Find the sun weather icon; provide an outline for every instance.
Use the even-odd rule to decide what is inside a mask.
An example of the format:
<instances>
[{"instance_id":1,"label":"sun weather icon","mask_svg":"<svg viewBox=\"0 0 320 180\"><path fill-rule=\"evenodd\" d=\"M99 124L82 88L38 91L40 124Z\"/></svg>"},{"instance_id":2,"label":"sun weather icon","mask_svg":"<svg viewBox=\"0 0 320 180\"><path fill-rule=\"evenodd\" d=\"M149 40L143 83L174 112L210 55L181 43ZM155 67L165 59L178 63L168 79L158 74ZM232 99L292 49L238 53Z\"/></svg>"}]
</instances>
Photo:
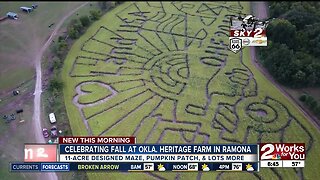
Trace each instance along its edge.
<instances>
[{"instance_id":1,"label":"sun weather icon","mask_svg":"<svg viewBox=\"0 0 320 180\"><path fill-rule=\"evenodd\" d=\"M208 165L204 164L202 166L202 170L205 171L210 171L210 167L209 169Z\"/></svg>"},{"instance_id":2,"label":"sun weather icon","mask_svg":"<svg viewBox=\"0 0 320 180\"><path fill-rule=\"evenodd\" d=\"M251 164L247 164L246 166L246 170L249 171L254 171L254 169Z\"/></svg>"},{"instance_id":3,"label":"sun weather icon","mask_svg":"<svg viewBox=\"0 0 320 180\"><path fill-rule=\"evenodd\" d=\"M161 171L165 171L166 170L164 166L160 163L158 166L158 170Z\"/></svg>"}]
</instances>

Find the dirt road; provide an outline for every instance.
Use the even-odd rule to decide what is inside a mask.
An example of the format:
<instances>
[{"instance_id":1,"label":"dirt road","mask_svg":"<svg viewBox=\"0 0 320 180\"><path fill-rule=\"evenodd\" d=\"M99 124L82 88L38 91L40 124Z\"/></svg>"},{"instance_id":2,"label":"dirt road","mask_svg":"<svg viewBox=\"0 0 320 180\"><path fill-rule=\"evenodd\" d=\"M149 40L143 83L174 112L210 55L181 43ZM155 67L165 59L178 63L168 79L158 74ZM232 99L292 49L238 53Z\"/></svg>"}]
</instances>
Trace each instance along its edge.
<instances>
[{"instance_id":1,"label":"dirt road","mask_svg":"<svg viewBox=\"0 0 320 180\"><path fill-rule=\"evenodd\" d=\"M266 70L266 69L259 64L256 58L256 54L255 47L250 47L250 51L251 61L258 70L270 81L290 100L295 104L296 104L299 110L304 113L305 116L319 129L320 129L320 127L318 123L316 123L316 119L310 114L303 109L294 98L290 96L290 94L285 91L273 78ZM258 2L251 2L253 7L254 7L253 12L253 13L256 17L260 19L264 19L268 17L267 9L267 5L266 2L260 1Z\"/></svg>"},{"instance_id":2,"label":"dirt road","mask_svg":"<svg viewBox=\"0 0 320 180\"><path fill-rule=\"evenodd\" d=\"M89 3L87 2L86 2L72 11L70 12L62 18L56 26L54 30L47 41L45 43L39 51L40 52L36 55L35 62L36 76L36 80L34 96L34 103L33 122L33 126L35 130L34 132L35 134L35 139L37 143L45 143L45 140L42 134L41 115L41 103L42 83L42 79L41 60L43 55L45 51L49 46L52 41L52 40L66 19L69 17L78 10L87 4ZM44 173L45 177L39 178L42 179L53 180L57 180L58 178L56 174L57 173Z\"/></svg>"}]
</instances>

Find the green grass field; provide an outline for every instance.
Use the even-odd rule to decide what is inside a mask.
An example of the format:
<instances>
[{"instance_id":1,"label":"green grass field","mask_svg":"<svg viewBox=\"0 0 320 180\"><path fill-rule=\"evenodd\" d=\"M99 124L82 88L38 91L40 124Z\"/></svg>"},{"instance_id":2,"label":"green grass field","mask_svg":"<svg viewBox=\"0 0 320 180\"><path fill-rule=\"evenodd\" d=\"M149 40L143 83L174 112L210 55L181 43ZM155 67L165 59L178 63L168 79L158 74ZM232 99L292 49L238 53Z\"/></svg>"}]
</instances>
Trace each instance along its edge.
<instances>
[{"instance_id":1,"label":"green grass field","mask_svg":"<svg viewBox=\"0 0 320 180\"><path fill-rule=\"evenodd\" d=\"M9 163L12 162L23 161L23 154L24 142L33 142L33 134L31 133L33 129L32 124L32 115L33 101L26 101L23 105L19 105L19 108L23 108L24 112L20 115L16 115L16 119L10 123L6 123L2 118L4 114L0 114L1 119L0 124L0 136L1 134L0 143L0 172L1 176L0 179L14 180L17 179L32 179L36 177L33 173L11 173L9 170ZM5 114L9 115L15 112L15 109L13 109ZM26 121L23 123L19 123L22 118Z\"/></svg>"},{"instance_id":2,"label":"green grass field","mask_svg":"<svg viewBox=\"0 0 320 180\"><path fill-rule=\"evenodd\" d=\"M315 179L320 176L320 162L315 158L320 153L319 132L297 108L251 64L248 47L236 55L227 49L229 17L250 12L249 2L210 2L206 3L198 2L149 2L128 3L117 7L92 25L87 31L73 46L66 59L62 74L65 85L64 92L65 102L72 129L73 135L136 136L138 143L248 143L271 142L306 142L307 152L306 168L302 169L285 168L273 170L266 168L257 173L170 173L133 173L129 175L125 173L88 173L89 179L145 179L156 178L173 179L177 178L184 179L212 179L216 178L225 179Z\"/></svg>"},{"instance_id":3,"label":"green grass field","mask_svg":"<svg viewBox=\"0 0 320 180\"><path fill-rule=\"evenodd\" d=\"M0 53L0 65L1 69L0 74L0 92L13 88L23 82L31 79L35 73L34 72L34 58L38 51L43 45L43 44L52 32L55 26L53 25L50 29L48 26L52 23L56 23L69 11L81 5L81 2L68 2L60 3L54 2L0 2L0 17L6 16L6 13L10 11L18 14L19 18L18 20L14 20L8 19L4 21L0 22L0 40L1 44ZM20 6L30 6L34 3L39 5L37 9L28 14L21 11Z\"/></svg>"}]
</instances>

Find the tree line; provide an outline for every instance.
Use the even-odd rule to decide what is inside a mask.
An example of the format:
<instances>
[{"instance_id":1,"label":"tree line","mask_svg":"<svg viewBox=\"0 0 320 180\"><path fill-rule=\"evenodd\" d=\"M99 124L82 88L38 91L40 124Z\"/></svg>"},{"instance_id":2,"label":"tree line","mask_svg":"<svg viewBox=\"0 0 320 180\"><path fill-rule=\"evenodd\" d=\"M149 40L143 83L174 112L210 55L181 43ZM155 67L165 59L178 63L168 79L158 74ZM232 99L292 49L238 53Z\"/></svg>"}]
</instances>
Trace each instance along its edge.
<instances>
[{"instance_id":1,"label":"tree line","mask_svg":"<svg viewBox=\"0 0 320 180\"><path fill-rule=\"evenodd\" d=\"M299 97L299 100L305 104L306 105L307 105L310 110L318 117L320 117L320 103L312 96L308 94L305 93L303 94Z\"/></svg>"},{"instance_id":2,"label":"tree line","mask_svg":"<svg viewBox=\"0 0 320 180\"><path fill-rule=\"evenodd\" d=\"M292 1L280 2L274 1L269 3L269 9L270 15L273 19L269 24L267 28L268 46L260 48L260 58L262 63L274 78L282 84L293 88L308 87L319 87L320 83L320 59L319 61L320 53L320 2L290 2Z\"/></svg>"},{"instance_id":3,"label":"tree line","mask_svg":"<svg viewBox=\"0 0 320 180\"><path fill-rule=\"evenodd\" d=\"M50 93L54 96L58 96L64 86L62 80L59 76L59 72L63 65L63 61L65 58L74 40L78 39L81 35L85 33L88 27L95 21L99 20L102 15L112 9L116 6L122 4L122 2L118 1L115 2L107 1L98 2L99 10L91 10L88 15L83 15L78 18L73 19L68 23L67 28L67 36L59 36L57 41L53 45L51 50L55 56L52 59L52 66L49 68L54 72L52 77L51 77L48 85L48 89Z\"/></svg>"}]
</instances>

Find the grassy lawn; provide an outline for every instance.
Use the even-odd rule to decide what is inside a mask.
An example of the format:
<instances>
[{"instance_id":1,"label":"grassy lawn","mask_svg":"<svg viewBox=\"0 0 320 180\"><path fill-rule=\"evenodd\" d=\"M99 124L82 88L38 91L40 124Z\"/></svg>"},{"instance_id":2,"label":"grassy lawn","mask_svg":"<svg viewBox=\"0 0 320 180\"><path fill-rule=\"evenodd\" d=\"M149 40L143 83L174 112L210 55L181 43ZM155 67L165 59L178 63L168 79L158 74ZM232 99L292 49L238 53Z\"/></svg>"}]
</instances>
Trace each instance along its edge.
<instances>
[{"instance_id":1,"label":"grassy lawn","mask_svg":"<svg viewBox=\"0 0 320 180\"><path fill-rule=\"evenodd\" d=\"M305 93L309 94L314 97L317 101L320 101L320 88L311 88L295 89L289 89L288 87L288 90L290 93L291 94L298 99L301 95Z\"/></svg>"},{"instance_id":2,"label":"grassy lawn","mask_svg":"<svg viewBox=\"0 0 320 180\"><path fill-rule=\"evenodd\" d=\"M48 38L54 27L49 28L48 26L52 23L56 23L69 11L79 6L82 2L63 2L65 3L53 2L0 2L0 16L5 16L7 12L11 11L17 13L20 19L16 20L8 19L0 23L0 42L6 42L1 44L0 53L0 66L2 67L0 73L0 92L10 89L27 80L31 79L34 74L33 61L36 53L40 49L47 38ZM39 5L36 10L28 14L21 11L19 7L24 6L30 6L34 3Z\"/></svg>"},{"instance_id":3,"label":"grassy lawn","mask_svg":"<svg viewBox=\"0 0 320 180\"><path fill-rule=\"evenodd\" d=\"M308 149L306 166L303 170L303 177L299 177L293 169L286 168L280 169L275 172L267 168L256 174L264 179L277 179L277 172L284 179L316 179L320 174L318 170L320 164L315 158L319 152L319 132L297 108L295 104L289 100L274 86L251 64L249 52L249 48L244 49L243 53L234 54L227 49L228 39L228 22L230 15L236 15L249 12L249 2L229 2L225 4L218 2L208 2L206 6L200 2L185 3L179 2L153 2L149 4L144 2L131 3L127 2L103 16L99 21L95 22L79 40L75 42L66 59L62 73L62 77L66 85L64 89L64 97L73 135L97 135L116 136L135 135L139 143L247 143L272 142L305 142ZM90 179L149 179L153 176L143 173L134 173L129 176L125 173L87 173ZM100 88L85 87L84 82L103 84L116 91L116 95L107 98ZM224 173L218 177L224 179L257 179L253 174ZM77 96L75 89L79 87L91 93L80 96L79 102L74 102L74 97ZM177 173L152 173L153 175L168 179L173 179L177 177ZM180 179L196 179L199 173L180 173ZM201 179L215 179L219 173L203 173ZM82 122L88 120L88 127ZM99 103L94 102L99 99ZM261 115L260 111L265 113Z\"/></svg>"},{"instance_id":4,"label":"grassy lawn","mask_svg":"<svg viewBox=\"0 0 320 180\"><path fill-rule=\"evenodd\" d=\"M284 87L285 89L299 104L310 112L310 114L313 114L315 118L316 117L317 117L319 122L320 118L316 116L308 106L304 103L299 100L300 96L303 94L308 94L312 96L316 101L320 102L320 89L319 87L307 88L295 89Z\"/></svg>"},{"instance_id":5,"label":"grassy lawn","mask_svg":"<svg viewBox=\"0 0 320 180\"><path fill-rule=\"evenodd\" d=\"M30 173L9 173L9 162L16 162L23 161L23 154L24 142L28 142L33 143L32 124L32 113L33 101L28 101L20 108L24 108L24 112L19 116L17 116L15 120L10 123L6 123L2 118L3 115L6 114L8 115L15 112L15 109L8 111L1 115L0 128L1 135L0 142L1 149L0 147L0 169L1 179L15 180L16 179L35 179L37 175ZM26 121L23 123L19 123L20 119L24 119Z\"/></svg>"}]
</instances>

